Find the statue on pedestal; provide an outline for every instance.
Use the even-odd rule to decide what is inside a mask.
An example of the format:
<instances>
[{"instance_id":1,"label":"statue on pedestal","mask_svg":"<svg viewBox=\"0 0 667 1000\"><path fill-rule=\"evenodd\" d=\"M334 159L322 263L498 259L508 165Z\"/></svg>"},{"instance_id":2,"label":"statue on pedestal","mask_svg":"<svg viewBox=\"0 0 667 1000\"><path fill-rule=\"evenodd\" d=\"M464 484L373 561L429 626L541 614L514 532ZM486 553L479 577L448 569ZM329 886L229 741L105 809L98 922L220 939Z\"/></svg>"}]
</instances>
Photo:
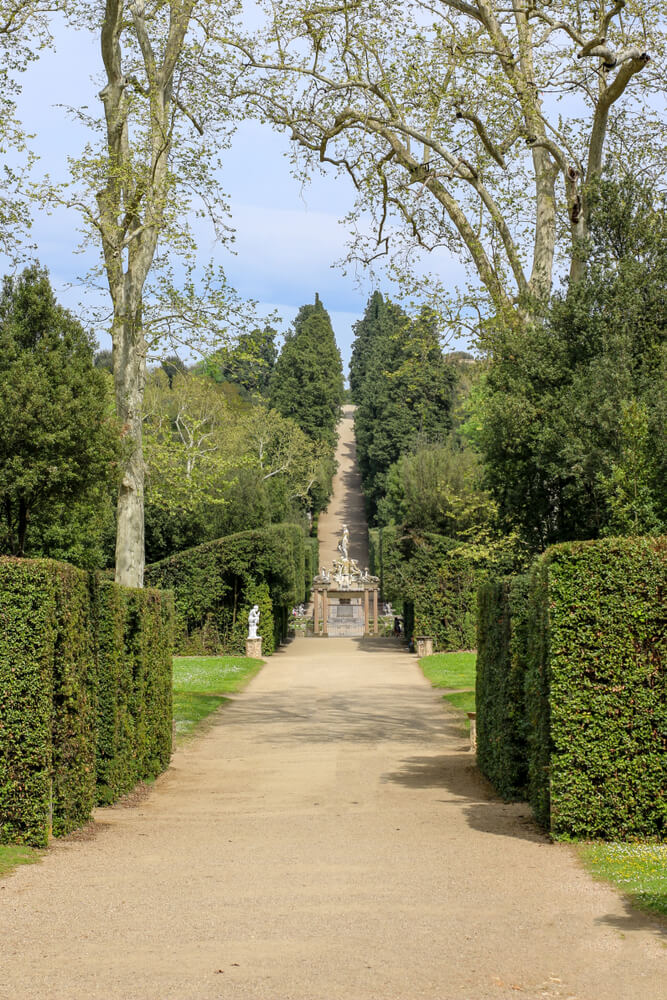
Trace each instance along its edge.
<instances>
[{"instance_id":1,"label":"statue on pedestal","mask_svg":"<svg viewBox=\"0 0 667 1000\"><path fill-rule=\"evenodd\" d=\"M260 617L259 607L256 603L248 614L248 624L249 628L248 635L248 639L258 639L257 633Z\"/></svg>"}]
</instances>

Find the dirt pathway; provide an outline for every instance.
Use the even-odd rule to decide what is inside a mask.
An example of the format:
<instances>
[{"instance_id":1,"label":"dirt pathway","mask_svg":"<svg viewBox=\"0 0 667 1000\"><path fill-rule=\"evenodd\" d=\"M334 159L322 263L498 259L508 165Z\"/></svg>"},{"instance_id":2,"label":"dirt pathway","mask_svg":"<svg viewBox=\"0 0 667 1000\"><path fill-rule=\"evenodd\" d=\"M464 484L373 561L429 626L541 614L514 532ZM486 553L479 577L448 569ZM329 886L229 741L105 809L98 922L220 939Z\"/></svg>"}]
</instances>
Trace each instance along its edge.
<instances>
[{"instance_id":1,"label":"dirt pathway","mask_svg":"<svg viewBox=\"0 0 667 1000\"><path fill-rule=\"evenodd\" d=\"M332 499L326 512L321 513L318 524L318 534L320 546L320 564L328 569L338 556L337 545L340 538L343 523L347 523L350 536L350 554L362 569L368 566L368 535L360 476L356 462L356 445L353 426L354 406L345 406L343 410L343 417L338 426L339 438L336 455L338 470L334 479Z\"/></svg>"},{"instance_id":2,"label":"dirt pathway","mask_svg":"<svg viewBox=\"0 0 667 1000\"><path fill-rule=\"evenodd\" d=\"M653 921L627 911L617 894L585 875L567 846L550 846L528 821L526 807L499 803L476 773L458 722L422 677L415 659L387 640L299 639L273 657L246 691L216 716L210 730L175 755L173 764L141 804L98 811L95 836L57 843L41 864L23 868L0 883L0 997L7 1000L197 1000L243 998L262 1000L508 1000L515 997L590 1000L660 1000L665 997L666 948Z\"/></svg>"}]
</instances>

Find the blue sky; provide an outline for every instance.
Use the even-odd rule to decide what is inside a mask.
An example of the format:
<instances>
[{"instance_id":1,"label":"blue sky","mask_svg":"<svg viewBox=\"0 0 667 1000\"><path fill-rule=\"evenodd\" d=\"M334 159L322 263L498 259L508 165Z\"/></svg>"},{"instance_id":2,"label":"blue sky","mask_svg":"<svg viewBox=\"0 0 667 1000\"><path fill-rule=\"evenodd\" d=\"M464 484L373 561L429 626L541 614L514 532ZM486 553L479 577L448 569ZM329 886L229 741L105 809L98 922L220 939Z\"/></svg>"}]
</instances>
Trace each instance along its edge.
<instances>
[{"instance_id":1,"label":"blue sky","mask_svg":"<svg viewBox=\"0 0 667 1000\"><path fill-rule=\"evenodd\" d=\"M236 231L235 254L212 243L200 247L204 259L210 254L224 267L230 282L242 296L258 300L261 312L278 311L286 327L302 304L313 301L317 290L330 315L344 361L348 362L353 335L351 326L362 314L374 283L361 271L357 281L331 266L346 253L346 228L338 222L352 206L353 190L349 180L319 175L304 189L291 175L285 154L290 146L287 137L255 122L244 122L236 133L230 150L225 153L222 184L230 199L233 225ZM55 51L46 51L23 75L19 112L26 129L35 135L31 145L40 158L36 174L49 173L54 181L67 178L67 154L76 155L89 136L84 127L71 119L64 106L86 106L97 113L99 84L92 79L99 71L100 60L96 38L88 33L62 28L57 30ZM51 215L37 214L32 235L40 262L48 267L60 302L85 313L86 292L75 282L86 270L92 255L76 253L80 240L76 212L63 209ZM462 264L440 258L453 280L463 280ZM99 338L102 346L111 346L103 333ZM0 257L0 268L8 270Z\"/></svg>"}]
</instances>

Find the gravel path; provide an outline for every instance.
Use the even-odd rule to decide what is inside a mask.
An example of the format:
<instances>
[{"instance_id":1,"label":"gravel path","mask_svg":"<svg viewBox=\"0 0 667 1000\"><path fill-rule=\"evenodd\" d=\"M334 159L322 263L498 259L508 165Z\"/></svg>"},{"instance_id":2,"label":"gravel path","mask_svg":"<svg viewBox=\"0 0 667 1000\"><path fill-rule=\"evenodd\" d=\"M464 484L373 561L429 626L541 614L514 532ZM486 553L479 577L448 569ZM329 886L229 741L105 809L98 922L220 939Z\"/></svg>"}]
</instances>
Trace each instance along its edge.
<instances>
[{"instance_id":1,"label":"gravel path","mask_svg":"<svg viewBox=\"0 0 667 1000\"><path fill-rule=\"evenodd\" d=\"M365 510L361 486L361 479L356 462L356 442L354 436L353 422L354 406L343 406L343 417L337 426L339 437L336 454L338 466L333 485L333 496L326 511L319 516L318 535L320 546L320 565L328 569L339 556L337 546L341 536L342 524L347 522L350 538L350 554L362 569L368 566L368 534Z\"/></svg>"},{"instance_id":2,"label":"gravel path","mask_svg":"<svg viewBox=\"0 0 667 1000\"><path fill-rule=\"evenodd\" d=\"M301 639L276 654L245 692L217 714L209 730L176 754L172 766L142 802L98 811L93 830L55 845L41 864L21 868L0 883L0 997L10 1000L195 1000L243 998L262 1000L508 1000L515 997L590 1000L660 1000L665 997L666 948L653 921L627 911L617 894L587 877L566 845L550 845L527 818L527 807L497 802L477 774L458 721L420 674L415 659L389 640Z\"/></svg>"}]
</instances>

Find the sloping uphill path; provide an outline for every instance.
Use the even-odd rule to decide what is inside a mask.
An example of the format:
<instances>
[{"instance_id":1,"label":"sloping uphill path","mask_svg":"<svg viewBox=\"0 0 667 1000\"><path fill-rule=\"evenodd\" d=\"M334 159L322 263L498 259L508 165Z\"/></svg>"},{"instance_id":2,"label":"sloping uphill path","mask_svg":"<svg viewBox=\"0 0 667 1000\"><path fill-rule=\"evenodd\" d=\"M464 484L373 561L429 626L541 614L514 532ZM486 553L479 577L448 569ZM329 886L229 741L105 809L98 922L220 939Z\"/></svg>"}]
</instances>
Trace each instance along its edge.
<instances>
[{"instance_id":1,"label":"sloping uphill path","mask_svg":"<svg viewBox=\"0 0 667 1000\"><path fill-rule=\"evenodd\" d=\"M320 553L320 564L328 569L339 556L337 546L341 536L342 526L345 522L349 530L350 554L362 569L368 566L368 534L363 496L361 486L361 478L357 464L356 447L353 424L354 406L344 406L342 417L337 427L338 441L336 453L337 471L334 478L332 498L326 511L319 516L318 533Z\"/></svg>"},{"instance_id":2,"label":"sloping uphill path","mask_svg":"<svg viewBox=\"0 0 667 1000\"><path fill-rule=\"evenodd\" d=\"M663 1000L667 995L667 949L656 922L626 908L618 894L587 877L566 845L553 845L532 825L525 806L500 803L477 773L458 720L422 677L415 659L390 639L300 639L277 652L244 693L214 716L206 731L175 754L172 765L143 800L98 811L90 830L54 845L40 864L21 868L0 883L0 1000L446 1000ZM364 529L358 498L335 493L330 508L332 542L342 519L350 521L351 553L357 559ZM343 425L339 489L355 489L349 425Z\"/></svg>"}]
</instances>

